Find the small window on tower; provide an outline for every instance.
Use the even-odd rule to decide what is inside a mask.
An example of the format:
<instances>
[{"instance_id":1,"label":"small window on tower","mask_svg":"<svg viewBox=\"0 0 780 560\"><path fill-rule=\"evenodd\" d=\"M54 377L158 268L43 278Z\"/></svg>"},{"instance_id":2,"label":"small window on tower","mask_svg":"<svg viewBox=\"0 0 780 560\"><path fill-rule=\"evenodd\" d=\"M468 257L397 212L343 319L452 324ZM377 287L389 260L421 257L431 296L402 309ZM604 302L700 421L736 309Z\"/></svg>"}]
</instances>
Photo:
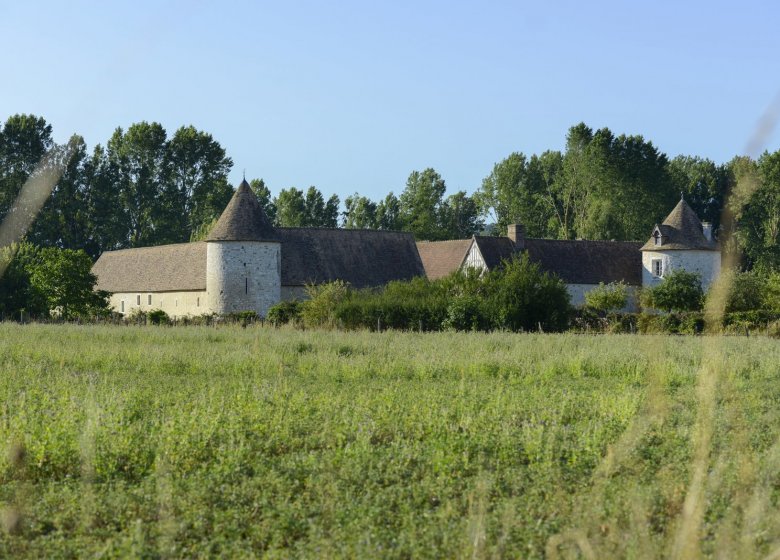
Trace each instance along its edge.
<instances>
[{"instance_id":1,"label":"small window on tower","mask_svg":"<svg viewBox=\"0 0 780 560\"><path fill-rule=\"evenodd\" d=\"M198 296L196 299L196 307L199 307L200 298Z\"/></svg>"},{"instance_id":2,"label":"small window on tower","mask_svg":"<svg viewBox=\"0 0 780 560\"><path fill-rule=\"evenodd\" d=\"M654 236L654 243L657 247L658 246L662 245L662 238L661 236L657 231Z\"/></svg>"},{"instance_id":3,"label":"small window on tower","mask_svg":"<svg viewBox=\"0 0 780 560\"><path fill-rule=\"evenodd\" d=\"M148 296L148 305L151 305L152 303L152 296L150 293Z\"/></svg>"},{"instance_id":4,"label":"small window on tower","mask_svg":"<svg viewBox=\"0 0 780 560\"><path fill-rule=\"evenodd\" d=\"M141 304L141 296L139 293L137 296L137 305L140 306Z\"/></svg>"},{"instance_id":5,"label":"small window on tower","mask_svg":"<svg viewBox=\"0 0 780 560\"><path fill-rule=\"evenodd\" d=\"M248 294L248 278L245 278L245 293Z\"/></svg>"},{"instance_id":6,"label":"small window on tower","mask_svg":"<svg viewBox=\"0 0 780 560\"><path fill-rule=\"evenodd\" d=\"M125 312L125 301L123 300L121 300L120 308L120 312L123 313Z\"/></svg>"},{"instance_id":7,"label":"small window on tower","mask_svg":"<svg viewBox=\"0 0 780 560\"><path fill-rule=\"evenodd\" d=\"M651 266L652 276L660 278L663 276L663 264L662 259L651 259Z\"/></svg>"}]
</instances>

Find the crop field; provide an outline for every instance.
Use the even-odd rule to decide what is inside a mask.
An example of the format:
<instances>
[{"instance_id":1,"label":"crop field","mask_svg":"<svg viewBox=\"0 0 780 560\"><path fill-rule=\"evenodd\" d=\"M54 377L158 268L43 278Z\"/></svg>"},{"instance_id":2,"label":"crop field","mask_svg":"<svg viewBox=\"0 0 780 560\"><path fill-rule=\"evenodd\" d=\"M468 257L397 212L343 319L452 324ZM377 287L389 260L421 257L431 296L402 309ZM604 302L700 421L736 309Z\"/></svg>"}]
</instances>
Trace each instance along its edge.
<instances>
[{"instance_id":1,"label":"crop field","mask_svg":"<svg viewBox=\"0 0 780 560\"><path fill-rule=\"evenodd\" d=\"M780 549L780 344L768 338L478 334L348 333L251 327L193 328L16 325L0 323L0 557L95 557L184 558L199 557L504 558L715 557L765 558Z\"/></svg>"}]
</instances>

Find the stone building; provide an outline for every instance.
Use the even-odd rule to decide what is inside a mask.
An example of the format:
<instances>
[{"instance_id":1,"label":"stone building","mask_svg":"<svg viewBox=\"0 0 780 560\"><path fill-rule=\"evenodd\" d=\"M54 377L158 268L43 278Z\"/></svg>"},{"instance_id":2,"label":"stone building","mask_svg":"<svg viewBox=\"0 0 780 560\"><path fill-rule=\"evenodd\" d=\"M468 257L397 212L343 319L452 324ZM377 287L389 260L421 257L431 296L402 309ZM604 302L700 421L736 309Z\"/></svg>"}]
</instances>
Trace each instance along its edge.
<instances>
[{"instance_id":1,"label":"stone building","mask_svg":"<svg viewBox=\"0 0 780 560\"><path fill-rule=\"evenodd\" d=\"M642 247L642 286L652 287L661 282L667 273L679 269L699 273L702 280L702 286L705 291L719 275L721 267L721 250L714 238L711 224L701 222L695 213L682 198L677 205L662 223L654 227L650 238Z\"/></svg>"},{"instance_id":2,"label":"stone building","mask_svg":"<svg viewBox=\"0 0 780 560\"><path fill-rule=\"evenodd\" d=\"M563 280L571 297L571 303L576 306L584 304L584 294L601 283L623 282L629 286L629 309L636 305L634 296L636 289L642 285L641 265L638 253L642 243L581 240L560 240L525 238L523 225L516 224L508 226L508 235L504 237L475 236L470 239L433 242L418 242L417 246L428 278L443 277L460 268L469 267L490 270L500 265L502 261L518 253L526 252L531 260L539 264L542 270L556 274Z\"/></svg>"},{"instance_id":3,"label":"stone building","mask_svg":"<svg viewBox=\"0 0 780 560\"><path fill-rule=\"evenodd\" d=\"M273 228L249 185L244 181L239 187L206 241L104 252L92 268L98 279L96 288L110 292L110 304L115 311L126 315L137 309L144 311L161 309L172 317L253 310L263 317L270 306L282 300L302 297L306 286L340 279L357 288L380 286L394 280L406 280L425 274L412 234L386 231L315 228Z\"/></svg>"},{"instance_id":4,"label":"stone building","mask_svg":"<svg viewBox=\"0 0 780 560\"><path fill-rule=\"evenodd\" d=\"M254 311L263 316L278 301L304 298L306 285L342 280L357 288L381 286L393 280L405 280L424 275L431 279L441 278L464 266L491 270L514 255L524 252L544 270L558 275L566 284L574 306L584 304L584 295L600 283L623 282L629 286L629 310L636 307L635 289L657 284L668 271L681 268L701 273L706 288L720 271L720 252L709 225L702 225L691 208L682 200L662 224L656 226L648 243L580 240L557 240L526 238L522 224L510 225L506 237L475 236L470 239L415 243L411 233L384 231L317 228L274 228L247 183L242 182L206 241L104 252L92 268L98 279L97 288L109 292L112 309L123 314L160 309L173 316Z\"/></svg>"}]
</instances>

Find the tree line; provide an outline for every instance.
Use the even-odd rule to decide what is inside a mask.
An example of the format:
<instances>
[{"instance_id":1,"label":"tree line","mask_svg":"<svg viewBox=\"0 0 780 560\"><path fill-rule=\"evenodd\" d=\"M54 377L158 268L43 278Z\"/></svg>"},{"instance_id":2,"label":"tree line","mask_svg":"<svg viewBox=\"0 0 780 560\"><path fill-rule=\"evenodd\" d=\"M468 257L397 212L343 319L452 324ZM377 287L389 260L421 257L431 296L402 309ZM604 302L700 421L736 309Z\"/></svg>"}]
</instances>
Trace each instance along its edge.
<instances>
[{"instance_id":1,"label":"tree line","mask_svg":"<svg viewBox=\"0 0 780 560\"><path fill-rule=\"evenodd\" d=\"M482 231L502 235L510 222L524 223L528 236L561 239L644 240L682 195L704 221L712 222L716 230L733 232L749 267L774 269L780 265L780 151L764 154L756 160L741 156L721 164L696 156L678 156L670 159L641 135L616 135L606 127L596 131L582 123L569 128L564 151L551 150L528 156L518 151L497 162L472 195L462 190L449 194L444 178L433 168L412 171L397 196L393 191L378 201L356 192L341 201L337 195L325 196L316 186L283 188L274 196L262 178L249 181L272 221L282 227L343 227L410 231L420 240L460 239ZM70 140L71 156L63 174L26 238L37 246L82 249L94 259L105 250L183 242L205 237L234 192L227 179L234 163L211 134L186 125L169 134L159 123L140 122L114 131L108 141L89 150L82 137L75 136ZM0 128L0 220L9 212L21 188L45 153L53 148L52 127L41 116L13 114Z\"/></svg>"}]
</instances>

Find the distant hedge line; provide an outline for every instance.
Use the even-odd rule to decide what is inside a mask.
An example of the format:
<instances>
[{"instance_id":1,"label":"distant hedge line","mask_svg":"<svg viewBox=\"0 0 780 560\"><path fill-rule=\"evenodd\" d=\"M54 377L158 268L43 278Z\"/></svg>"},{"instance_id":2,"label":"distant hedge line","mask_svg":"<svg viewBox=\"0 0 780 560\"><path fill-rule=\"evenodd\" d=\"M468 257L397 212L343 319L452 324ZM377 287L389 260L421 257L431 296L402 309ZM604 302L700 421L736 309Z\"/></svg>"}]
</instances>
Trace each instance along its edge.
<instances>
[{"instance_id":1,"label":"distant hedge line","mask_svg":"<svg viewBox=\"0 0 780 560\"><path fill-rule=\"evenodd\" d=\"M301 303L284 302L272 307L266 318L276 324L294 322L306 327L332 326L337 328L382 330L387 329L434 331L449 329L467 331L488 331L495 330L560 332L568 327L572 311L566 286L558 277L544 272L525 255L505 262L503 266L487 272L470 269L459 271L445 278L434 280L415 278L406 282L392 282L383 288L355 290L340 281L308 288L309 299Z\"/></svg>"}]
</instances>

